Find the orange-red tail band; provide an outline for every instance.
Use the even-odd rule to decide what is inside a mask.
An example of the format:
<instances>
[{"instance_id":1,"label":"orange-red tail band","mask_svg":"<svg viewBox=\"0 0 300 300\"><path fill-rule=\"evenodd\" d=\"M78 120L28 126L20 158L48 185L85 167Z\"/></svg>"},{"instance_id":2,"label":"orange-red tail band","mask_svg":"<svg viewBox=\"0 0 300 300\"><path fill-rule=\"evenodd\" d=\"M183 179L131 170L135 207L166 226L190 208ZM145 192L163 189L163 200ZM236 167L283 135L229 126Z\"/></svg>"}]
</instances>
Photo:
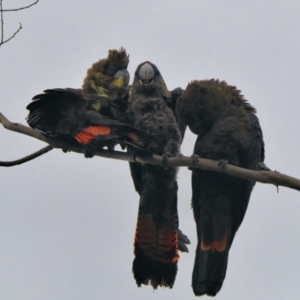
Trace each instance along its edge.
<instances>
[{"instance_id":1,"label":"orange-red tail band","mask_svg":"<svg viewBox=\"0 0 300 300\"><path fill-rule=\"evenodd\" d=\"M179 260L178 247L178 234L177 229L174 225L176 218L170 218L173 220L168 220L166 224L160 229L157 228L153 222L150 216L146 215L138 216L138 220L135 238L134 245L138 247L144 251L144 255L155 261L159 261L165 263L175 263Z\"/></svg>"},{"instance_id":2,"label":"orange-red tail band","mask_svg":"<svg viewBox=\"0 0 300 300\"><path fill-rule=\"evenodd\" d=\"M226 250L228 237L228 230L226 230L221 240L218 241L214 240L213 242L206 244L203 239L203 234L201 238L200 249L203 251L211 250L213 252L215 251L222 252Z\"/></svg>"},{"instance_id":3,"label":"orange-red tail band","mask_svg":"<svg viewBox=\"0 0 300 300\"><path fill-rule=\"evenodd\" d=\"M105 126L89 126L82 131L75 135L75 139L80 143L84 144L88 144L91 140L97 136L102 135L108 135L111 133L112 129L111 127Z\"/></svg>"}]
</instances>

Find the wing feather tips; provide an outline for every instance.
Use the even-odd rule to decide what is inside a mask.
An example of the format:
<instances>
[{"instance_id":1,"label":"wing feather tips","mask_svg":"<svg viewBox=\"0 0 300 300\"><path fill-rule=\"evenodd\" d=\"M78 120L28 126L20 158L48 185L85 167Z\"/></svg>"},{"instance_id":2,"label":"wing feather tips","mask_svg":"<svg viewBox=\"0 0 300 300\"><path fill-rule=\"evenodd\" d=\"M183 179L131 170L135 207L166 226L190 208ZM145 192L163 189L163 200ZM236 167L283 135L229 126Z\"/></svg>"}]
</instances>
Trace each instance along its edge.
<instances>
[{"instance_id":1,"label":"wing feather tips","mask_svg":"<svg viewBox=\"0 0 300 300\"><path fill-rule=\"evenodd\" d=\"M53 132L53 128L56 128L56 124L59 119L59 115L61 111L61 105L60 101L61 97L67 91L64 89L49 89L44 91L44 93L36 95L32 98L32 102L27 105L26 109L30 111L26 119L28 124L32 127L46 133L50 132L51 133Z\"/></svg>"},{"instance_id":2,"label":"wing feather tips","mask_svg":"<svg viewBox=\"0 0 300 300\"><path fill-rule=\"evenodd\" d=\"M40 122L41 117L40 114L36 113L34 113L29 115L28 115L27 119L26 117L27 123L28 123L30 127L35 128L37 127Z\"/></svg>"}]
</instances>

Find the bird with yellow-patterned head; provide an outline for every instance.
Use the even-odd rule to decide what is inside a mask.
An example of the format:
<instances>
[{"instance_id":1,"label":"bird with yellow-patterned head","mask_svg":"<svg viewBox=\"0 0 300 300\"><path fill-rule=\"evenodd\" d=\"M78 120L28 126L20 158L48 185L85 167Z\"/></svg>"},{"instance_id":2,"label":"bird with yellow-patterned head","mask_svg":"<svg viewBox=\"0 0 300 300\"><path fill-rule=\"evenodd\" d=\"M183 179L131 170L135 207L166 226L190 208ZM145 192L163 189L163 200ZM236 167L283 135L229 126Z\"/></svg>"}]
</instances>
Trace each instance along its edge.
<instances>
[{"instance_id":1,"label":"bird with yellow-patterned head","mask_svg":"<svg viewBox=\"0 0 300 300\"><path fill-rule=\"evenodd\" d=\"M129 75L127 68L129 61L129 56L123 47L119 50L109 50L107 58L99 60L91 66L88 70L81 89L65 88L67 89L51 89L45 90L43 94L36 95L31 103L27 107L29 114L26 120L30 126L53 137L58 137L69 143L81 144L85 149L86 156L91 157L96 150L105 146L112 149L117 142L123 146L129 144L142 149L146 144L146 135L139 130L126 123L125 112L127 107Z\"/></svg>"},{"instance_id":2,"label":"bird with yellow-patterned head","mask_svg":"<svg viewBox=\"0 0 300 300\"><path fill-rule=\"evenodd\" d=\"M239 90L223 81L213 79L211 80L192 81L178 100L176 109L179 118L192 132L198 136L195 144L193 160L200 156L201 157L220 161L220 172L226 163L257 171L259 163L264 161L264 143L261 128L257 117L255 108L246 101ZM192 279L192 286L196 296L206 295L215 296L221 288L226 274L229 251L236 233L244 218L252 190L255 182L235 177L219 172L206 171L194 168L192 172L192 204L197 231L198 241Z\"/></svg>"}]
</instances>

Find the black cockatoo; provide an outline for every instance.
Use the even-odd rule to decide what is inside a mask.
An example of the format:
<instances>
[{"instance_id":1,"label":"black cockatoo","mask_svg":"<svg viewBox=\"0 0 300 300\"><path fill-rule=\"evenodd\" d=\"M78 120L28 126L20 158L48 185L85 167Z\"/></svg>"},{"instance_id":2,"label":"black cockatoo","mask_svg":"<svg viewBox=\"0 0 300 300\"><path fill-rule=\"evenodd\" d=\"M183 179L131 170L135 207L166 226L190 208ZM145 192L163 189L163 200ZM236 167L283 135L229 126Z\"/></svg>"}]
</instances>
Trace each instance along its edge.
<instances>
[{"instance_id":1,"label":"black cockatoo","mask_svg":"<svg viewBox=\"0 0 300 300\"><path fill-rule=\"evenodd\" d=\"M155 290L158 286L173 287L177 271L178 251L178 226L177 203L177 183L176 179L177 169L172 167L165 169L161 166L155 165L130 163L130 167L135 187L140 196L137 224L134 243L135 258L133 264L134 277L138 286L151 284ZM181 135L172 109L168 106L167 101L171 96L157 67L150 62L144 62L137 67L128 104L127 114L132 124L149 135L151 138L150 151L156 155L177 156L180 150Z\"/></svg>"},{"instance_id":2,"label":"black cockatoo","mask_svg":"<svg viewBox=\"0 0 300 300\"><path fill-rule=\"evenodd\" d=\"M127 68L129 61L129 57L126 52L122 47L120 50L109 50L108 57L100 60L92 65L88 71L83 83L82 89L50 89L34 97L32 102L27 106L29 113L27 121L30 126L43 132L51 136L61 138L68 143L79 143L84 146L87 156L92 156L94 151L105 146L112 148L117 143L123 145L130 144L140 148L146 147L147 137L144 133L125 122L125 111L127 107L129 75Z\"/></svg>"},{"instance_id":3,"label":"black cockatoo","mask_svg":"<svg viewBox=\"0 0 300 300\"><path fill-rule=\"evenodd\" d=\"M262 131L257 117L255 108L251 106L234 86L229 86L226 81L213 80L192 81L177 102L177 113L181 121L189 126L190 130L198 136L193 153L203 158L218 160L223 164L227 161L231 164L248 169L257 170L259 163L264 161L264 145ZM235 234L243 220L255 182L242 179L222 173L201 170L194 168L192 172L192 205L197 228L198 242L192 280L192 285L195 295L200 296L206 294L213 297L221 289L226 273L229 250L232 244Z\"/></svg>"}]
</instances>

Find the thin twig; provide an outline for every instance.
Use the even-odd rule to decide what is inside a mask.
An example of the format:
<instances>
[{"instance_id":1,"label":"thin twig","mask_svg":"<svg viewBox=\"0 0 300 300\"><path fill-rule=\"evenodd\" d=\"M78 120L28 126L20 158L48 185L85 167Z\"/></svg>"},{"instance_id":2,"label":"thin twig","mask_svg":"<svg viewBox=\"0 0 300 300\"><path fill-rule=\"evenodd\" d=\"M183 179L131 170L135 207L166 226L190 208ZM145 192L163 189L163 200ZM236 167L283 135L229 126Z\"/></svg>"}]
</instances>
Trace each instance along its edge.
<instances>
[{"instance_id":1,"label":"thin twig","mask_svg":"<svg viewBox=\"0 0 300 300\"><path fill-rule=\"evenodd\" d=\"M4 34L4 30L3 17L2 2L2 0L0 0L0 10L1 26L1 36L0 47L3 42Z\"/></svg>"},{"instance_id":2,"label":"thin twig","mask_svg":"<svg viewBox=\"0 0 300 300\"><path fill-rule=\"evenodd\" d=\"M16 36L16 35L22 28L21 22L20 25L17 31L15 31L15 32L11 37L4 41L3 42L3 37L1 42L0 45L0 46L6 43Z\"/></svg>"},{"instance_id":3,"label":"thin twig","mask_svg":"<svg viewBox=\"0 0 300 300\"><path fill-rule=\"evenodd\" d=\"M14 33L11 37L5 40L4 39L4 25L3 16L3 12L8 12L17 11L29 8L34 5L38 3L40 1L38 0L31 4L27 6L13 9L3 9L2 0L0 0L0 10L1 28L1 37L0 46L6 43L15 37L17 34L22 28L22 24L20 23L19 27Z\"/></svg>"},{"instance_id":4,"label":"thin twig","mask_svg":"<svg viewBox=\"0 0 300 300\"><path fill-rule=\"evenodd\" d=\"M0 161L0 166L9 167L22 164L34 159L52 150L53 148L53 147L49 145L45 147L36 152L33 153L27 156L17 160L13 161Z\"/></svg>"},{"instance_id":5,"label":"thin twig","mask_svg":"<svg viewBox=\"0 0 300 300\"><path fill-rule=\"evenodd\" d=\"M184 167L193 166L191 167L210 171L223 172L227 174L249 180L257 181L262 183L271 184L278 186L283 186L300 191L300 180L280 173L269 171L255 171L242 168L228 164L224 164L221 171L217 161L200 158L193 164L191 157L181 156L178 157L170 158L168 162L168 166L179 167ZM49 137L38 131L18 123L11 123L4 115L0 113L0 122L6 129L33 137L47 143L54 148L69 149L67 150L79 153L84 153L84 149L82 146L70 145L59 139ZM161 156L154 155L150 156L150 155L139 156L134 159L133 155L129 153L118 151L100 150L95 153L95 156L99 156L107 158L116 159L125 161L146 163L160 165L162 160Z\"/></svg>"},{"instance_id":6,"label":"thin twig","mask_svg":"<svg viewBox=\"0 0 300 300\"><path fill-rule=\"evenodd\" d=\"M38 3L40 1L38 0L37 1L27 6L14 9L8 9L2 10L2 6L1 9L1 11L5 12L16 11L17 11L29 8L34 5Z\"/></svg>"}]
</instances>

